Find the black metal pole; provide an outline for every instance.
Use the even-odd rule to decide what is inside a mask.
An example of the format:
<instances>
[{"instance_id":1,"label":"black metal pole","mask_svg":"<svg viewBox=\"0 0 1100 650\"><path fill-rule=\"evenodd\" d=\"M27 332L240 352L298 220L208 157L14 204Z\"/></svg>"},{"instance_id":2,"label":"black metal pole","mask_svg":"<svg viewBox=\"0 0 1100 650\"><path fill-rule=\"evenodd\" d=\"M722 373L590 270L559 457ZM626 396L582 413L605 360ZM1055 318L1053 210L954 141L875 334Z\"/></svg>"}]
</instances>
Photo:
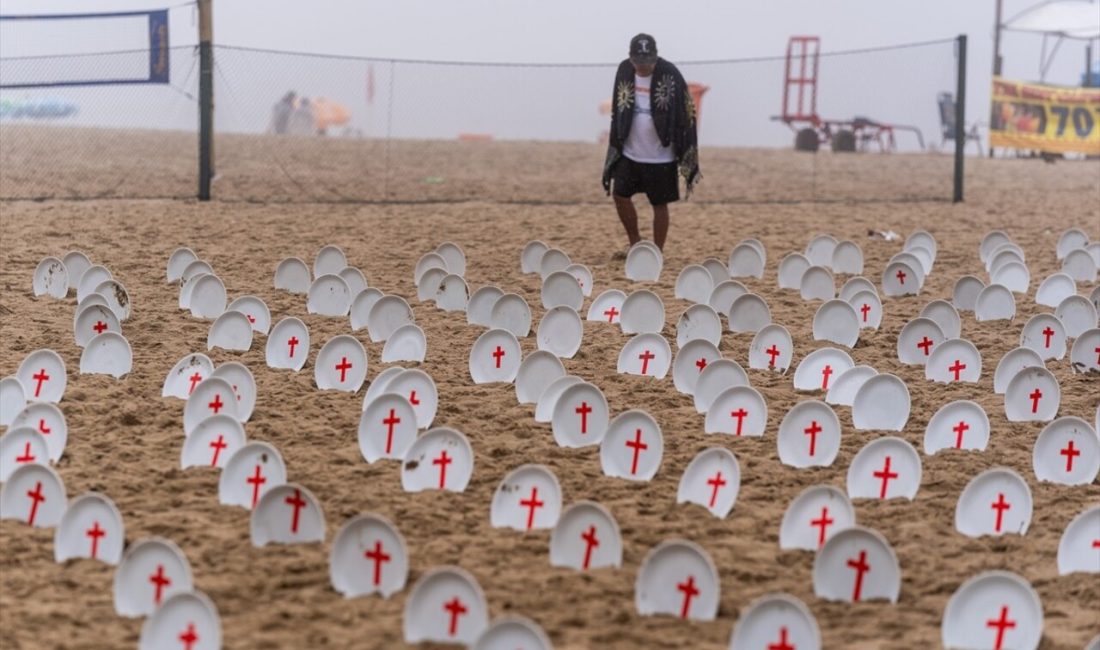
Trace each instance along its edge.
<instances>
[{"instance_id":1,"label":"black metal pole","mask_svg":"<svg viewBox=\"0 0 1100 650\"><path fill-rule=\"evenodd\" d=\"M213 174L213 84L212 15L212 0L198 0L200 42L199 46L200 64L199 93L199 176L198 199L203 202L211 199L211 182Z\"/></svg>"},{"instance_id":2,"label":"black metal pole","mask_svg":"<svg viewBox=\"0 0 1100 650\"><path fill-rule=\"evenodd\" d=\"M1093 85L1091 69L1092 55L1092 43L1090 41L1086 43L1085 56L1085 86L1091 86Z\"/></svg>"},{"instance_id":3,"label":"black metal pole","mask_svg":"<svg viewBox=\"0 0 1100 650\"><path fill-rule=\"evenodd\" d=\"M964 200L963 186L964 182L964 153L966 141L965 113L966 99L966 71L967 37L964 33L957 36L957 83L955 111L955 148L953 202L958 203Z\"/></svg>"},{"instance_id":4,"label":"black metal pole","mask_svg":"<svg viewBox=\"0 0 1100 650\"><path fill-rule=\"evenodd\" d=\"M1002 59L1000 53L1000 47L1002 27L1002 22L1003 0L996 0L995 15L994 44L992 73L995 78L1002 74ZM994 153L992 145L990 145L988 154L989 158L994 158ZM989 123L993 123L992 111ZM992 101L991 103L991 112L992 110Z\"/></svg>"}]
</instances>

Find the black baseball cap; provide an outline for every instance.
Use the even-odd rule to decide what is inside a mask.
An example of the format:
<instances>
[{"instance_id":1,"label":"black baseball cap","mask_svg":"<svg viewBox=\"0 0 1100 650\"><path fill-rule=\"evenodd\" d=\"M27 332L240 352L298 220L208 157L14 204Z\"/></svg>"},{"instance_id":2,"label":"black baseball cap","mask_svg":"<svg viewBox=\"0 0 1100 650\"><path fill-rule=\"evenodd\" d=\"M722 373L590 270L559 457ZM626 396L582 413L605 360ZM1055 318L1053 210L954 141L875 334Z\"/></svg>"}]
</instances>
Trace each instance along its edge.
<instances>
[{"instance_id":1,"label":"black baseball cap","mask_svg":"<svg viewBox=\"0 0 1100 650\"><path fill-rule=\"evenodd\" d=\"M657 59L657 45L655 39L650 35L644 33L640 33L631 39L630 43L629 56L631 60L640 63L654 63Z\"/></svg>"}]
</instances>

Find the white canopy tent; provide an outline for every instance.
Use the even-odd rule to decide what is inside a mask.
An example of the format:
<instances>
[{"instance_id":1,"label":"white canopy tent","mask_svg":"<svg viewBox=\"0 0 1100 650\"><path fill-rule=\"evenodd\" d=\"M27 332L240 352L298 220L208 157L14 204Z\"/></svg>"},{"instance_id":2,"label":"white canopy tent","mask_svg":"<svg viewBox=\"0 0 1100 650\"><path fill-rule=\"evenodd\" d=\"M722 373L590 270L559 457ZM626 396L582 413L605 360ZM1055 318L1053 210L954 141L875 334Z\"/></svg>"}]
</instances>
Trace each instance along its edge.
<instances>
[{"instance_id":1,"label":"white canopy tent","mask_svg":"<svg viewBox=\"0 0 1100 650\"><path fill-rule=\"evenodd\" d=\"M1091 40L1100 38L1100 3L1089 0L1051 0L1026 9L1004 23L1003 28L1010 31L1032 32L1072 39Z\"/></svg>"},{"instance_id":2,"label":"white canopy tent","mask_svg":"<svg viewBox=\"0 0 1100 650\"><path fill-rule=\"evenodd\" d=\"M1040 59L1040 81L1044 81L1047 72L1060 46L1065 39L1071 39L1089 41L1100 39L1100 2L1089 0L1049 0L1024 10L998 26L1009 31L1037 33L1043 35L1043 44ZM1051 36L1056 39L1048 54L1048 40ZM1089 65L1091 65L1091 47L1089 47L1090 57Z\"/></svg>"}]
</instances>

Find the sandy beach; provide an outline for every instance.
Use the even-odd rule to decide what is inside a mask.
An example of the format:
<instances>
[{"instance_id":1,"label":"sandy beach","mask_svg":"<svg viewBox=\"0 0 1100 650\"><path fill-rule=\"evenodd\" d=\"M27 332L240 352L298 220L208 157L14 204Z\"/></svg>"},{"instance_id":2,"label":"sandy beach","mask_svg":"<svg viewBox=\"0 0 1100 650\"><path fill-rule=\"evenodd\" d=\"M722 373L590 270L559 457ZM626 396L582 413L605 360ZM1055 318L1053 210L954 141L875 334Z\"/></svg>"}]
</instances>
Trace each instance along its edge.
<instances>
[{"instance_id":1,"label":"sandy beach","mask_svg":"<svg viewBox=\"0 0 1100 650\"><path fill-rule=\"evenodd\" d=\"M704 151L704 182L696 198L675 205L661 280L651 285L632 284L612 255L626 243L613 208L597 184L602 152L595 144L429 143L393 145L392 158L416 166L407 176L357 164L380 158L342 142L327 151L335 160L303 191L272 172L262 144L225 144L215 201L118 199L129 191L172 197L194 192L185 170L194 140L160 151L145 136L102 156L110 176L125 179L97 200L0 201L0 376L13 375L25 355L41 347L57 350L70 371L62 408L69 427L69 444L57 468L71 499L91 489L112 497L123 515L129 543L154 534L175 540L190 561L196 585L218 606L228 649L402 648L402 616L408 589L390 598L345 599L330 586L328 558L334 533L356 513L377 512L395 522L409 544L411 584L432 567L455 563L475 576L484 590L491 615L522 614L542 625L557 648L725 648L740 611L761 595L783 591L803 600L817 619L827 648L931 648L940 646L940 619L948 599L963 581L985 570L1005 569L1027 577L1041 597L1045 616L1044 649L1080 649L1100 631L1100 580L1088 574L1057 575L1058 539L1073 516L1100 502L1100 485L1069 487L1038 482L1032 469L1032 449L1041 424L1007 422L1002 397L993 393L993 370L1033 314L1054 311L1033 302L1040 281L1060 269L1054 249L1061 231L1076 226L1100 239L1100 163L971 159L966 203L904 199L950 193L946 156L819 155L817 160L790 151ZM652 413L664 431L664 457L655 479L643 484L605 477L596 447L568 450L556 446L549 426L533 422L533 406L518 406L511 384L473 385L466 366L470 348L483 330L417 299L412 270L419 256L450 240L465 249L470 290L489 284L522 294L540 319L539 277L519 273L519 250L533 238L561 248L594 273L595 290L650 288L666 305L665 335L674 345L676 320L690 304L673 296L679 269L712 256L725 260L741 238L758 237L767 248L766 274L744 283L770 303L773 320L792 332L796 362L826 344L812 340L811 321L819 304L777 288L778 261L822 232L860 244L867 277L879 286L886 262L903 244L868 237L868 230L893 230L904 236L922 227L936 236L940 254L920 296L886 299L882 326L862 333L852 359L903 378L912 394L912 414L902 436L920 451L926 423L941 405L960 398L977 401L989 415L992 434L985 452L924 455L921 488L915 500L856 501L858 523L879 530L896 550L903 576L899 603L833 604L813 596L811 552L779 551L778 526L789 501L812 484L843 486L851 458L880 433L854 430L850 409L839 407L842 447L832 467L796 470L780 463L775 445L777 426L790 407L817 394L797 393L789 375L751 371L749 380L767 399L770 417L762 439L703 434L703 418L671 382L616 374L616 358L627 337L616 328L586 321L582 349L564 367L603 389L613 414L637 407ZM307 315L305 298L273 289L274 266L289 255L311 260L323 244L339 245L375 288L407 298L428 339L425 369L440 388L439 425L465 432L475 452L475 471L466 493L402 492L398 462L366 463L355 437L363 396L315 389L312 361L325 340L351 331L348 319ZM328 526L325 545L251 547L248 511L217 503L217 469L179 469L184 402L159 396L168 369L191 351L246 364L257 378L258 398L246 435L276 445L287 462L289 480L306 485L320 499ZM15 649L136 647L142 622L114 614L111 566L86 560L54 564L53 531L0 521L0 646ZM1002 228L1024 249L1033 281L1012 322L976 323L973 313L962 314L962 334L983 353L983 372L978 384L943 385L927 382L920 367L901 365L895 352L898 333L930 300L947 298L961 274L986 275L977 250L984 232ZM586 498L604 504L620 523L624 548L624 567L581 573L549 566L548 531L520 533L490 527L489 510L494 488L509 471L528 462L546 464L561 481L566 505ZM178 286L165 283L165 263L177 246L188 246L215 268L232 298L251 293L266 300L274 321L293 315L307 323L313 340L310 361L300 373L267 368L259 334L248 352L205 351L209 324L177 309ZM71 335L75 299L34 298L30 281L39 259L77 249L109 268L130 293L134 315L121 326L134 351L134 371L123 379L78 375L80 352ZM705 624L636 614L633 587L640 563L651 547L671 537L693 540L714 558L722 584L718 618ZM1028 534L971 539L954 531L955 502L970 479L987 468L1004 466L1019 472L1034 492L1034 516ZM695 506L676 505L676 487L685 467L698 452L715 445L735 452L743 478L736 506L724 521ZM1061 414L1093 420L1100 397L1100 375L1073 374L1067 358L1047 363L1062 387ZM814 196L852 198L863 183L888 200L803 202L802 172L808 165L827 172L829 185ZM9 199L35 191L9 148L0 195ZM750 335L725 333L719 349L746 367ZM424 203L313 203L311 195L366 200L419 196ZM381 345L354 331L369 353L368 382L382 370ZM71 170L73 182L97 184L98 169ZM445 184L423 184L426 155ZM133 176L142 151L153 174ZM370 174L387 176L385 188L362 182ZM525 354L537 348L533 335L521 341ZM326 144L304 140L288 145L306 149Z\"/></svg>"}]
</instances>

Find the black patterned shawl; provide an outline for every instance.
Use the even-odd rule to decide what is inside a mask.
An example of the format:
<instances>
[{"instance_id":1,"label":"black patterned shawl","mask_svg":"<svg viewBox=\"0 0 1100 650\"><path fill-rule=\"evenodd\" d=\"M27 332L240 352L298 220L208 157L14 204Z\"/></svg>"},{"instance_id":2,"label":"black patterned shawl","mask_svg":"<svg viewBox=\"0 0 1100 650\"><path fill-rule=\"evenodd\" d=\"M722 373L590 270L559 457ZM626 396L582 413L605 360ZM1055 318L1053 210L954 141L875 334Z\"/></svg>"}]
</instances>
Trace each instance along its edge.
<instances>
[{"instance_id":1,"label":"black patterned shawl","mask_svg":"<svg viewBox=\"0 0 1100 650\"><path fill-rule=\"evenodd\" d=\"M663 146L672 146L679 171L686 183L686 193L689 197L695 184L701 179L698 158L696 120L696 108L683 76L673 64L659 57L652 76L650 95L652 115L657 134ZM614 83L609 144L603 172L603 184L605 191L610 192L612 170L621 157L624 144L630 131L633 117L635 69L627 58L619 64Z\"/></svg>"}]
</instances>

